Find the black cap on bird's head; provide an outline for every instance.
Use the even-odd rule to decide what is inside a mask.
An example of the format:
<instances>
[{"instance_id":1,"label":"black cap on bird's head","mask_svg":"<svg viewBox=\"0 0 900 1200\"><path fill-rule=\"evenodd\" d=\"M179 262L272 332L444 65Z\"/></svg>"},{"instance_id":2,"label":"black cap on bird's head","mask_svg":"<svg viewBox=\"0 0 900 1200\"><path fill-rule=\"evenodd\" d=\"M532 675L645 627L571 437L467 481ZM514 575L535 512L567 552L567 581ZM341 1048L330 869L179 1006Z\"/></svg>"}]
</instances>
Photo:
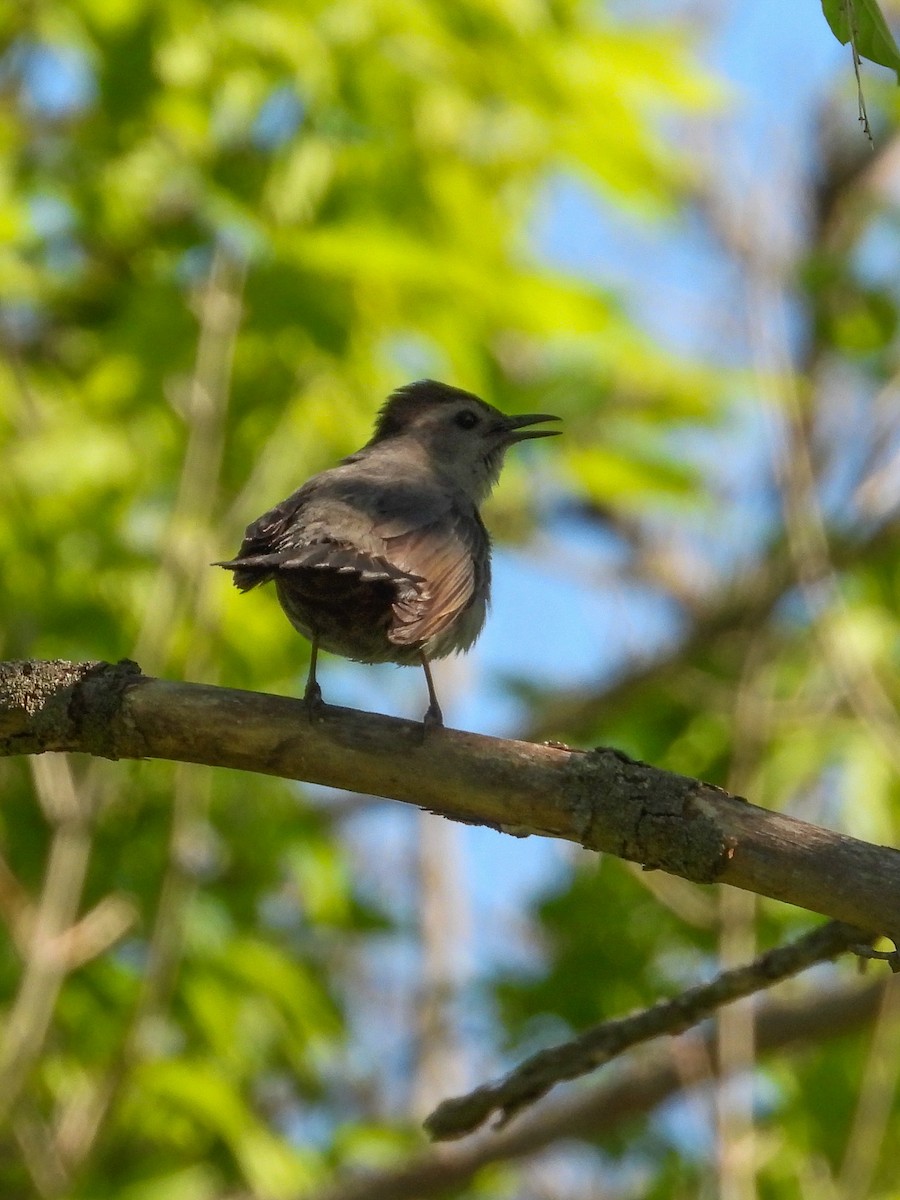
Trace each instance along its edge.
<instances>
[{"instance_id":1,"label":"black cap on bird's head","mask_svg":"<svg viewBox=\"0 0 900 1200\"><path fill-rule=\"evenodd\" d=\"M395 390L388 398L379 413L370 445L407 432L420 424L423 414L446 409L448 417L460 430L479 430L483 435L504 446L530 439L557 435L559 430L534 430L529 427L541 422L560 420L557 416L546 414L531 414L520 416L507 416L472 393L431 379L423 379L405 385Z\"/></svg>"},{"instance_id":2,"label":"black cap on bird's head","mask_svg":"<svg viewBox=\"0 0 900 1200\"><path fill-rule=\"evenodd\" d=\"M405 432L425 406L444 405L456 401L485 407L484 402L471 393L431 379L423 379L401 386L391 393L379 411L372 440L377 441Z\"/></svg>"}]
</instances>

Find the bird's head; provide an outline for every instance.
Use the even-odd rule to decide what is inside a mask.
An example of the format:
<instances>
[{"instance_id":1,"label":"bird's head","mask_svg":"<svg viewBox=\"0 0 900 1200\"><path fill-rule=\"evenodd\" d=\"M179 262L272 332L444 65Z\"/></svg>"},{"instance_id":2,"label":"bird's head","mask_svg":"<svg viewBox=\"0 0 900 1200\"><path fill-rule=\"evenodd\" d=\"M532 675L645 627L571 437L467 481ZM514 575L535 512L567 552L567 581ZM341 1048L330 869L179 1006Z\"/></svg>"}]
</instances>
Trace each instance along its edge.
<instances>
[{"instance_id":1,"label":"bird's head","mask_svg":"<svg viewBox=\"0 0 900 1200\"><path fill-rule=\"evenodd\" d=\"M391 394L379 413L370 447L398 438L410 438L426 450L434 465L479 504L486 498L499 476L506 450L520 441L557 435L559 430L533 429L534 424L560 419L548 414L506 415L469 392L432 380L421 380L403 386Z\"/></svg>"}]
</instances>

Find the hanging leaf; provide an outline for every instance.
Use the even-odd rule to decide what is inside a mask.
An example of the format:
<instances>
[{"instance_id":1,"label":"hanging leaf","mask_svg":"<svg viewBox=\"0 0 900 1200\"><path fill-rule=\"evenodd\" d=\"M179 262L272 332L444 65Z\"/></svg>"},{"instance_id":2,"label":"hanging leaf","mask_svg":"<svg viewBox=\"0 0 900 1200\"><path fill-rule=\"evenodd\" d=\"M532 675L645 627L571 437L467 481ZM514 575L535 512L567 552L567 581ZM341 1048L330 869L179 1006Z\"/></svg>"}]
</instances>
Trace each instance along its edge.
<instances>
[{"instance_id":1,"label":"hanging leaf","mask_svg":"<svg viewBox=\"0 0 900 1200\"><path fill-rule=\"evenodd\" d=\"M876 0L822 0L823 12L832 31L841 44L852 43L859 56L897 71L900 83L900 51Z\"/></svg>"}]
</instances>

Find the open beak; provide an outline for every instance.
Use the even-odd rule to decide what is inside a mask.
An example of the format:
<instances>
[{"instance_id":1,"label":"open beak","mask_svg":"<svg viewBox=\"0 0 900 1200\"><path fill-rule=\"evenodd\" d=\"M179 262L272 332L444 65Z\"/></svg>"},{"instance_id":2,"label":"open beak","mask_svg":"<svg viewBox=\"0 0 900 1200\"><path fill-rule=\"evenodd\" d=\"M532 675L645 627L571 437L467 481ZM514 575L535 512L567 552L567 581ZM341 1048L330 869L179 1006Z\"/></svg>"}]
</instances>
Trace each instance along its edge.
<instances>
[{"instance_id":1,"label":"open beak","mask_svg":"<svg viewBox=\"0 0 900 1200\"><path fill-rule=\"evenodd\" d=\"M538 430L527 428L533 425L543 422L562 420L558 416L547 414L530 414L506 418L505 426L511 442L515 443L525 440L559 435L561 431L556 429L548 430L544 429Z\"/></svg>"}]
</instances>

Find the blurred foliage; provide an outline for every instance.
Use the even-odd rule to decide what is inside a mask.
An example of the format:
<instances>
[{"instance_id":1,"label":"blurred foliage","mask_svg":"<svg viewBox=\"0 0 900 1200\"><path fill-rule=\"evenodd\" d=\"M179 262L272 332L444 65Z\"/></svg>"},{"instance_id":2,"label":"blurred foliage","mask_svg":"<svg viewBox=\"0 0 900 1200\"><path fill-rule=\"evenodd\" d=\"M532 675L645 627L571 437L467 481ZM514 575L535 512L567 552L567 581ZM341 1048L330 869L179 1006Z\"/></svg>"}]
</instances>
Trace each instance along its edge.
<instances>
[{"instance_id":1,"label":"blurred foliage","mask_svg":"<svg viewBox=\"0 0 900 1200\"><path fill-rule=\"evenodd\" d=\"M598 740L879 841L895 840L896 758L841 691L816 639L849 645L895 701L897 559L889 465L897 419L883 403L897 369L897 276L873 278L860 251L868 236L895 247L891 214L866 208L832 227L824 210L794 277L808 348L797 371L843 603L827 604L815 635L777 513L755 541L684 441L747 401L733 375L676 357L639 331L624 298L554 268L533 234L563 178L648 221L665 221L702 185L672 136L678 122L709 111L721 94L690 59L686 34L660 24L631 25L575 0L325 0L203 3L187 0L51 0L5 9L0 67L0 536L3 657L137 658L146 671L296 694L307 651L268 598L241 599L208 563L230 552L248 519L367 438L375 405L399 382L429 374L472 388L507 410L554 410L566 418L547 491L616 547L623 595L661 598L684 637L622 659L620 675L573 699L528 680L526 718L541 735ZM393 870L391 835L368 823L364 852L311 793L273 780L157 763L113 763L0 761L0 990L9 1038L0 1061L0 1194L181 1200L310 1195L337 1171L392 1162L420 1144L410 1115L415 1031L407 1027L419 986L415 883ZM484 981L475 1000L503 1054L522 1050L675 991L716 970L719 928L713 901L657 886L614 862L569 870L534 909L541 967ZM834 1162L853 1105L833 1106L826 1080L858 1087L857 1046L823 1050L803 1071L771 1069L783 1155L764 1178L767 1196L792 1196L805 1146ZM638 1171L644 1196L691 1196L713 1170L710 1150L657 1122L607 1145L623 1181ZM524 542L537 530L534 473L525 456L509 465L489 522L502 538ZM27 952L37 904L64 896L83 920L58 941L64 969L39 976ZM527 1172L492 1166L467 1194L530 1196ZM797 925L798 915L766 905L758 931L770 943ZM40 1051L24 1065L9 1049L29 1019ZM375 867L404 892L396 904L368 885ZM833 398L833 380L850 380L854 418ZM762 473L756 500L772 508L772 476ZM730 539L728 553L707 554L710 530ZM859 176L822 167L851 191ZM51 1000L44 1029L34 994Z\"/></svg>"}]
</instances>

